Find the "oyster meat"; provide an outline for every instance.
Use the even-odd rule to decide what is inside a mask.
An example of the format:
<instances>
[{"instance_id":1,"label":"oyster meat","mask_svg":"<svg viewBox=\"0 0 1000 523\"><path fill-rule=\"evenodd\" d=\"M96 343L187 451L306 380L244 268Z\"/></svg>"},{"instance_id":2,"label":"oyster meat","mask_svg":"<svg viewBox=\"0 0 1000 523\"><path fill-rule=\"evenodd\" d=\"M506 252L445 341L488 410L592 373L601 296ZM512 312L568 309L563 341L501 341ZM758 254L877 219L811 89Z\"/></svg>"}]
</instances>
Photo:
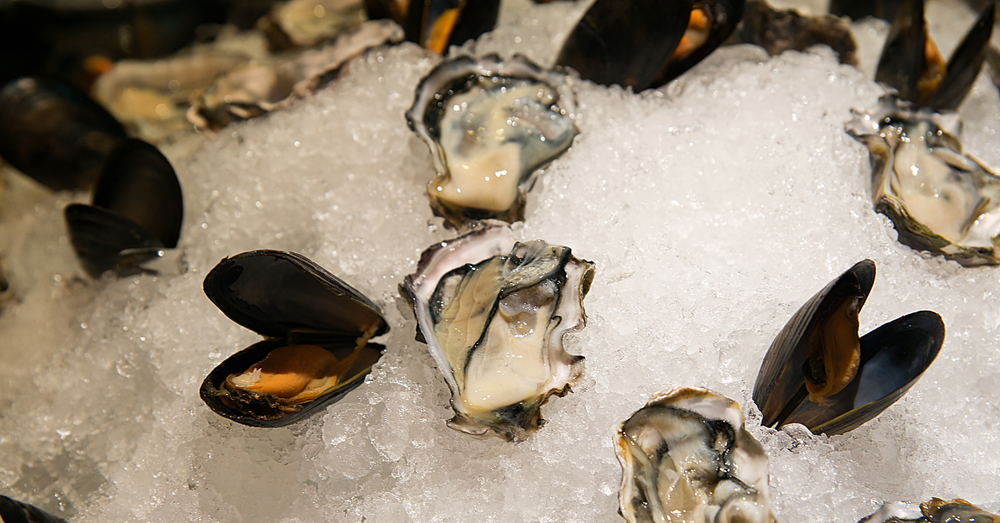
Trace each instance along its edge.
<instances>
[{"instance_id":1,"label":"oyster meat","mask_svg":"<svg viewBox=\"0 0 1000 523\"><path fill-rule=\"evenodd\" d=\"M646 405L619 426L615 436L615 450L623 470L619 512L629 523L664 522L682 523L738 522L769 523L775 521L770 509L768 458L763 448L744 427L745 417L735 401L705 389L693 388L677 388L663 391L653 396Z\"/></svg>"},{"instance_id":2,"label":"oyster meat","mask_svg":"<svg viewBox=\"0 0 1000 523\"><path fill-rule=\"evenodd\" d=\"M541 70L525 58L518 56L506 61L493 55L478 59L463 57L441 63L419 84L414 103L407 115L409 126L430 146L437 175L428 185L428 194L435 212L457 229L470 220L493 218L511 222L522 220L526 193L533 185L537 170L567 150L578 131L568 114L572 111L572 98L564 77Z\"/></svg>"},{"instance_id":3,"label":"oyster meat","mask_svg":"<svg viewBox=\"0 0 1000 523\"><path fill-rule=\"evenodd\" d=\"M239 254L222 260L204 279L205 293L221 311L236 322L268 338L227 358L207 376L201 387L201 397L213 411L231 420L250 426L277 427L297 422L317 412L331 402L337 401L360 384L380 357L385 347L368 341L389 331L377 306L350 286L301 255L289 252L261 250Z\"/></svg>"},{"instance_id":4,"label":"oyster meat","mask_svg":"<svg viewBox=\"0 0 1000 523\"><path fill-rule=\"evenodd\" d=\"M400 292L412 301L420 332L451 390L454 415L448 426L468 434L483 435L491 431L506 440L523 441L541 426L540 408L552 395L563 396L583 375L583 357L568 354L561 345L564 333L581 329L586 321L582 303L593 277L593 263L575 258L568 247L551 245L539 240L515 244L509 227L486 223L461 237L437 244L423 253L416 273L407 276Z\"/></svg>"},{"instance_id":5,"label":"oyster meat","mask_svg":"<svg viewBox=\"0 0 1000 523\"><path fill-rule=\"evenodd\" d=\"M951 522L1000 523L1000 515L989 513L978 507L962 499L947 501L940 498L934 498L917 506L909 503L886 503L875 513L863 519L858 523L942 523Z\"/></svg>"},{"instance_id":6,"label":"oyster meat","mask_svg":"<svg viewBox=\"0 0 1000 523\"><path fill-rule=\"evenodd\" d=\"M753 399L762 412L762 425L779 427L791 423L800 423L815 433L840 434L850 431L875 417L903 396L935 359L944 341L945 327L939 315L928 310L912 313L884 325L860 338L858 334L858 315L870 292L875 278L875 263L864 259L853 266L806 302L791 318L774 340L763 360L753 391Z\"/></svg>"},{"instance_id":7,"label":"oyster meat","mask_svg":"<svg viewBox=\"0 0 1000 523\"><path fill-rule=\"evenodd\" d=\"M899 241L913 248L946 256L967 266L1000 264L1000 178L979 160L964 154L956 132L948 132L954 126L927 112L910 110L893 99L886 98L880 111L873 115L861 114L848 126L848 132L869 148L872 166L872 198L876 209L890 218L899 234Z\"/></svg>"}]
</instances>

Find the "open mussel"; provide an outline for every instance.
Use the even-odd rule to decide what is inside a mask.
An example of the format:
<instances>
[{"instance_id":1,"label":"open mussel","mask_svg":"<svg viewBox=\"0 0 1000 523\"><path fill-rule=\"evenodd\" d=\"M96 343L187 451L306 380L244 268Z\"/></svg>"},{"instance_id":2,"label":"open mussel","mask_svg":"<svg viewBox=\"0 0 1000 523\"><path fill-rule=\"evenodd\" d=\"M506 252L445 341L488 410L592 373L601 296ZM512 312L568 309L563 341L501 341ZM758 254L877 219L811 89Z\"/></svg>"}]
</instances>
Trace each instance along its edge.
<instances>
[{"instance_id":1,"label":"open mussel","mask_svg":"<svg viewBox=\"0 0 1000 523\"><path fill-rule=\"evenodd\" d=\"M200 397L217 414L244 425L264 427L280 427L300 421L338 400L362 383L384 350L384 346L368 341L387 332L389 328L377 306L349 285L303 256L292 252L257 250L222 259L204 279L204 293L231 320L262 335L265 339L229 357L208 374L201 386Z\"/></svg>"},{"instance_id":2,"label":"open mussel","mask_svg":"<svg viewBox=\"0 0 1000 523\"><path fill-rule=\"evenodd\" d=\"M0 523L67 523L62 519L57 517L29 504L17 501L5 496L0 495Z\"/></svg>"},{"instance_id":3,"label":"open mussel","mask_svg":"<svg viewBox=\"0 0 1000 523\"><path fill-rule=\"evenodd\" d=\"M437 175L428 185L427 190L435 213L445 218L448 225L459 228L470 220L497 219L512 222L523 219L526 193L533 184L538 170L568 149L578 131L569 114L572 108L572 97L563 76L544 71L520 55L504 61L494 54L478 59L465 56L440 63L418 86L414 103L407 115L409 126L430 146Z\"/></svg>"},{"instance_id":4,"label":"open mussel","mask_svg":"<svg viewBox=\"0 0 1000 523\"><path fill-rule=\"evenodd\" d=\"M938 498L934 498L917 506L909 503L886 503L875 513L863 519L858 523L1000 523L1000 515L990 513L962 499L948 501Z\"/></svg>"},{"instance_id":5,"label":"open mussel","mask_svg":"<svg viewBox=\"0 0 1000 523\"><path fill-rule=\"evenodd\" d=\"M1000 178L988 167L974 157L963 154L962 148L954 122L923 111L913 111L890 98L885 98L879 111L872 114L858 113L853 121L848 124L848 132L869 148L872 168L871 189L875 210L891 218L900 242L913 248L944 256L967 266L1000 264Z\"/></svg>"},{"instance_id":6,"label":"open mussel","mask_svg":"<svg viewBox=\"0 0 1000 523\"><path fill-rule=\"evenodd\" d=\"M894 19L876 71L876 81L886 84L896 90L900 98L935 111L955 110L968 93L984 62L994 23L995 4L991 1L946 64L936 46L927 33L923 0L904 0L896 10Z\"/></svg>"},{"instance_id":7,"label":"open mussel","mask_svg":"<svg viewBox=\"0 0 1000 523\"><path fill-rule=\"evenodd\" d=\"M563 334L581 329L586 322L582 302L593 278L593 264L573 256L569 247L550 245L540 240L516 244L509 226L483 223L465 236L436 244L423 253L416 272L407 276L399 291L412 303L418 323L418 340L426 342L452 393L451 405L456 415L448 423L451 428L474 435L494 434L512 441L523 441L542 425L540 407L553 395L564 396L583 375L583 357L568 354L562 347Z\"/></svg>"},{"instance_id":8,"label":"open mussel","mask_svg":"<svg viewBox=\"0 0 1000 523\"><path fill-rule=\"evenodd\" d=\"M407 40L443 55L449 46L461 44L495 28L499 14L500 0L364 0L368 16L372 19L387 18L393 20L404 28Z\"/></svg>"},{"instance_id":9,"label":"open mussel","mask_svg":"<svg viewBox=\"0 0 1000 523\"><path fill-rule=\"evenodd\" d=\"M89 189L97 182L109 153L125 139L125 130L113 116L82 92L66 84L49 82L34 78L20 78L9 83L0 90L0 156L17 169L53 190Z\"/></svg>"},{"instance_id":10,"label":"open mussel","mask_svg":"<svg viewBox=\"0 0 1000 523\"><path fill-rule=\"evenodd\" d=\"M691 523L773 523L775 519L770 509L768 458L762 446L745 428L745 418L737 402L701 388L679 388L662 391L652 397L646 405L621 424L615 434L615 450L623 471L620 499L620 513L630 523L674 522Z\"/></svg>"},{"instance_id":11,"label":"open mussel","mask_svg":"<svg viewBox=\"0 0 1000 523\"><path fill-rule=\"evenodd\" d=\"M866 259L856 264L807 301L791 318L772 343L762 363L753 391L753 399L762 412L762 426L778 427L791 423L801 423L813 432L834 435L850 431L875 417L904 395L935 359L944 341L945 327L939 315L930 311L912 313L882 326L858 339L858 315L870 292L875 278L875 263Z\"/></svg>"},{"instance_id":12,"label":"open mussel","mask_svg":"<svg viewBox=\"0 0 1000 523\"><path fill-rule=\"evenodd\" d=\"M64 211L71 242L85 270L93 277L99 277L104 271L113 270L121 276L142 272L141 264L162 255L162 250L177 247L183 216L183 199L179 182L171 165L158 149L141 140L127 139L111 154L93 194L92 205L69 204Z\"/></svg>"},{"instance_id":13,"label":"open mussel","mask_svg":"<svg viewBox=\"0 0 1000 523\"><path fill-rule=\"evenodd\" d=\"M721 44L731 34L743 15L745 0L596 0L566 40L556 61L558 65L573 67L583 78L605 85L617 84L638 91L660 86L675 78L699 62Z\"/></svg>"}]
</instances>

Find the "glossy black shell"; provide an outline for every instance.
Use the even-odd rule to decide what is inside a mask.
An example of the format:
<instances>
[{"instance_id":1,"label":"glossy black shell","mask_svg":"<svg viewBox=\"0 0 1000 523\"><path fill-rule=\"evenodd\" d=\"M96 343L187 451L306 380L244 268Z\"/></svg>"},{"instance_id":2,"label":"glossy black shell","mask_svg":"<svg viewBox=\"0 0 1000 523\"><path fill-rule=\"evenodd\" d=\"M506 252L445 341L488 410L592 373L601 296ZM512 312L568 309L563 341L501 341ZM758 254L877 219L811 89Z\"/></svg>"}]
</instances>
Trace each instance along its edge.
<instances>
[{"instance_id":1,"label":"glossy black shell","mask_svg":"<svg viewBox=\"0 0 1000 523\"><path fill-rule=\"evenodd\" d=\"M66 523L66 521L31 505L17 501L5 496L0 496L0 522L7 523Z\"/></svg>"},{"instance_id":2,"label":"glossy black shell","mask_svg":"<svg viewBox=\"0 0 1000 523\"><path fill-rule=\"evenodd\" d=\"M183 198L180 185L172 166L157 148L140 140L126 139L110 156L94 192L92 205L74 204L67 206L64 212L72 244L86 271L95 278L108 270L116 270L120 276L140 272L139 264L156 256L159 249L176 247L183 219Z\"/></svg>"},{"instance_id":3,"label":"glossy black shell","mask_svg":"<svg viewBox=\"0 0 1000 523\"><path fill-rule=\"evenodd\" d=\"M362 383L385 349L382 345L369 343L351 369L346 374L349 378L334 390L304 406L301 410L278 417L263 417L258 413L241 411L228 406L220 399L218 391L229 375L242 373L277 348L293 344L313 344L325 348L341 359L355 349L358 339L370 325L379 324L372 337L385 334L389 328L377 306L349 285L303 256L295 253L269 250L259 250L239 254L222 260L204 279L204 290L209 299L230 319L268 338L232 355L209 373L200 389L201 398L217 414L244 425L264 427L280 427L300 421L338 400Z\"/></svg>"}]
</instances>

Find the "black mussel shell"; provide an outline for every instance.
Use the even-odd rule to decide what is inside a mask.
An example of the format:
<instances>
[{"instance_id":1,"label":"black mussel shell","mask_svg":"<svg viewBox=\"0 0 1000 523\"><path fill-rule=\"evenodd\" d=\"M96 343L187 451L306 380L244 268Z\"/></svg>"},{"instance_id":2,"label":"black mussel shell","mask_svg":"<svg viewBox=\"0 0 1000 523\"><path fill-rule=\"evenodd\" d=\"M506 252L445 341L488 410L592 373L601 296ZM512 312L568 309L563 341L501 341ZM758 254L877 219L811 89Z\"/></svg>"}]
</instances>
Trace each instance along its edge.
<instances>
[{"instance_id":1,"label":"black mussel shell","mask_svg":"<svg viewBox=\"0 0 1000 523\"><path fill-rule=\"evenodd\" d=\"M926 55L928 34L925 21L923 0L904 0L898 7L876 71L876 81L886 84L896 90L900 98L937 111L956 109L968 93L985 60L995 16L995 5L990 3L953 53L944 69L943 76L939 81L929 80L927 71L934 59Z\"/></svg>"},{"instance_id":2,"label":"black mussel shell","mask_svg":"<svg viewBox=\"0 0 1000 523\"><path fill-rule=\"evenodd\" d=\"M379 19L386 18L394 20L404 28L406 40L417 43L423 47L444 55L449 46L458 45L492 30L495 26L499 15L500 0L411 0L407 3L396 0L365 0L366 11L370 19Z\"/></svg>"},{"instance_id":3,"label":"black mussel shell","mask_svg":"<svg viewBox=\"0 0 1000 523\"><path fill-rule=\"evenodd\" d=\"M125 137L125 129L112 115L82 92L68 85L31 78L22 78L8 83L0 92L0 155L15 168L54 190L89 189L95 184L110 153Z\"/></svg>"},{"instance_id":4,"label":"black mussel shell","mask_svg":"<svg viewBox=\"0 0 1000 523\"><path fill-rule=\"evenodd\" d=\"M839 434L849 431L872 419L904 395L935 359L944 341L944 325L939 315L929 310L913 313L886 324L860 338L857 345L856 372L842 375L843 385L813 402L807 389L807 381L816 382L816 373L825 376L813 363L826 330L827 321L848 309L855 317L867 298L875 278L875 263L868 259L855 265L806 302L792 317L775 339L763 361L754 387L753 398L763 414L762 426L779 426L789 423L801 423L816 433ZM856 322L852 332L844 334L857 340Z\"/></svg>"},{"instance_id":5,"label":"black mussel shell","mask_svg":"<svg viewBox=\"0 0 1000 523\"><path fill-rule=\"evenodd\" d=\"M719 46L732 32L743 15L745 0L597 0L589 9L564 43L556 63L577 70L582 77L604 85L616 84L632 87L636 92L659 86L675 78L697 63ZM700 10L707 15L709 25L707 39L691 52L681 56L675 54L687 31L693 10Z\"/></svg>"},{"instance_id":6,"label":"black mussel shell","mask_svg":"<svg viewBox=\"0 0 1000 523\"><path fill-rule=\"evenodd\" d=\"M139 140L127 139L111 154L93 196L93 205L71 204L64 211L72 243L86 271L95 278L108 270L115 270L120 276L141 272L140 264L157 256L161 249L177 247L183 216L183 198L179 182L169 161L153 146Z\"/></svg>"},{"instance_id":7,"label":"black mussel shell","mask_svg":"<svg viewBox=\"0 0 1000 523\"><path fill-rule=\"evenodd\" d=\"M900 5L905 0L830 0L828 11L832 14L839 17L846 16L854 20L860 20L866 17L874 17L889 21L893 20L896 12Z\"/></svg>"},{"instance_id":8,"label":"black mussel shell","mask_svg":"<svg viewBox=\"0 0 1000 523\"><path fill-rule=\"evenodd\" d=\"M5 496L0 496L0 522L5 523L66 523L66 521L39 509L37 507L17 501Z\"/></svg>"},{"instance_id":9,"label":"black mussel shell","mask_svg":"<svg viewBox=\"0 0 1000 523\"><path fill-rule=\"evenodd\" d=\"M334 389L292 413L279 413L257 402L249 402L241 408L225 403L218 392L229 375L242 373L276 349L289 345L308 344L317 345L333 353L340 360L354 352L362 335L374 337L387 333L389 328L377 306L354 288L301 255L285 251L259 250L239 254L222 260L205 278L204 291L211 301L230 319L268 338L231 356L211 372L202 384L201 397L212 410L229 419L247 425L265 427L277 427L294 423L322 409L324 405L338 400L362 382L384 350L382 345L369 343L361 350L354 364L344 375L346 379Z\"/></svg>"}]
</instances>

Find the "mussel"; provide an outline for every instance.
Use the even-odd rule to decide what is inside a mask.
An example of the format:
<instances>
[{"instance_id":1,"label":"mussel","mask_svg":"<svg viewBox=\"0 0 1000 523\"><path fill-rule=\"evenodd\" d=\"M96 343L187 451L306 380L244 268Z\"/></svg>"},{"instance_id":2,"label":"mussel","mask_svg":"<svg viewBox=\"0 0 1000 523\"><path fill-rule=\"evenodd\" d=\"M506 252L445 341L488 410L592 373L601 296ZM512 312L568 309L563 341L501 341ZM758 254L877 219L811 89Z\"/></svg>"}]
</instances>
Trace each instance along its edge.
<instances>
[{"instance_id":1,"label":"mussel","mask_svg":"<svg viewBox=\"0 0 1000 523\"><path fill-rule=\"evenodd\" d=\"M991 1L946 64L936 46L927 33L923 0L903 0L896 11L894 19L876 71L876 81L886 84L896 90L900 98L935 111L955 110L968 93L984 62L994 23L995 4Z\"/></svg>"},{"instance_id":2,"label":"mussel","mask_svg":"<svg viewBox=\"0 0 1000 523\"><path fill-rule=\"evenodd\" d=\"M938 498L934 498L917 506L909 503L886 503L875 513L863 519L858 523L1000 523L1000 515L990 513L962 499L956 499L948 501Z\"/></svg>"},{"instance_id":3,"label":"mussel","mask_svg":"<svg viewBox=\"0 0 1000 523\"><path fill-rule=\"evenodd\" d=\"M699 62L721 44L732 32L743 16L746 0L596 0L566 40L556 61L558 65L573 67L583 78L605 85L618 84L624 87L632 87L635 92L660 86L675 78Z\"/></svg>"},{"instance_id":4,"label":"mussel","mask_svg":"<svg viewBox=\"0 0 1000 523\"><path fill-rule=\"evenodd\" d=\"M230 319L262 335L265 339L229 357L209 373L200 387L201 398L217 414L244 425L263 427L279 427L298 422L336 401L361 384L384 350L384 346L368 341L387 332L389 328L377 306L352 287L303 256L295 253L269 250L257 250L222 259L204 279L204 293Z\"/></svg>"},{"instance_id":5,"label":"mussel","mask_svg":"<svg viewBox=\"0 0 1000 523\"><path fill-rule=\"evenodd\" d=\"M495 28L499 14L500 0L365 0L366 9L370 19L387 18L393 20L404 28L407 40L443 55L449 46L461 44Z\"/></svg>"},{"instance_id":6,"label":"mussel","mask_svg":"<svg viewBox=\"0 0 1000 523\"><path fill-rule=\"evenodd\" d=\"M42 510L32 505L17 501L5 496L0 495L0 522L5 523L66 523L66 521Z\"/></svg>"},{"instance_id":7,"label":"mussel","mask_svg":"<svg viewBox=\"0 0 1000 523\"><path fill-rule=\"evenodd\" d=\"M615 450L623 471L620 499L620 513L630 523L676 522L681 523L771 523L776 520L770 510L768 458L762 446L745 428L745 418L737 402L708 390L697 388L667 389L653 396L645 406L620 425L615 435Z\"/></svg>"},{"instance_id":8,"label":"mussel","mask_svg":"<svg viewBox=\"0 0 1000 523\"><path fill-rule=\"evenodd\" d=\"M494 54L477 59L465 56L442 62L418 86L414 103L406 116L409 125L431 148L437 175L428 185L427 190L434 213L445 218L448 225L459 228L470 220L497 219L512 222L522 220L526 194L533 184L538 170L568 149L578 131L569 114L572 108L572 97L563 76L542 70L521 55L504 61Z\"/></svg>"},{"instance_id":9,"label":"mussel","mask_svg":"<svg viewBox=\"0 0 1000 523\"><path fill-rule=\"evenodd\" d=\"M875 262L863 260L852 267L811 298L794 314L775 339L764 358L754 387L753 399L763 414L762 426L779 426L791 423L801 423L813 432L833 435L845 433L872 419L904 395L915 383L936 357L944 341L945 327L939 315L928 310L912 313L882 326L858 339L858 315L870 292L875 278Z\"/></svg>"},{"instance_id":10,"label":"mussel","mask_svg":"<svg viewBox=\"0 0 1000 523\"><path fill-rule=\"evenodd\" d=\"M36 78L21 78L8 83L0 92L0 155L15 168L53 190L89 189L97 182L109 154L125 137L125 130L113 116L82 92L68 85L44 81Z\"/></svg>"},{"instance_id":11,"label":"mussel","mask_svg":"<svg viewBox=\"0 0 1000 523\"><path fill-rule=\"evenodd\" d=\"M915 111L891 97L883 98L880 110L872 114L860 113L848 125L848 133L868 147L872 166L871 192L875 210L891 218L900 242L913 248L944 256L967 266L1000 264L1000 178L988 167L974 157L963 154L955 119L949 120L926 111Z\"/></svg>"},{"instance_id":12,"label":"mussel","mask_svg":"<svg viewBox=\"0 0 1000 523\"><path fill-rule=\"evenodd\" d=\"M542 425L540 407L553 395L564 396L583 375L583 357L568 354L562 347L563 334L581 329L586 322L582 303L593 277L593 263L575 258L568 247L552 245L540 240L515 244L510 227L495 222L478 224L466 235L434 245L423 253L416 272L407 276L399 291L413 305L418 325L418 340L426 342L452 393L451 403L455 415L447 424L455 430L479 436L492 433L507 440L523 441Z\"/></svg>"},{"instance_id":13,"label":"mussel","mask_svg":"<svg viewBox=\"0 0 1000 523\"><path fill-rule=\"evenodd\" d=\"M93 195L92 205L70 204L63 210L71 242L85 270L94 278L109 270L125 275L143 272L141 264L162 255L164 249L177 247L183 216L183 199L179 182L171 164L156 147L137 139L126 139L111 153Z\"/></svg>"}]
</instances>

